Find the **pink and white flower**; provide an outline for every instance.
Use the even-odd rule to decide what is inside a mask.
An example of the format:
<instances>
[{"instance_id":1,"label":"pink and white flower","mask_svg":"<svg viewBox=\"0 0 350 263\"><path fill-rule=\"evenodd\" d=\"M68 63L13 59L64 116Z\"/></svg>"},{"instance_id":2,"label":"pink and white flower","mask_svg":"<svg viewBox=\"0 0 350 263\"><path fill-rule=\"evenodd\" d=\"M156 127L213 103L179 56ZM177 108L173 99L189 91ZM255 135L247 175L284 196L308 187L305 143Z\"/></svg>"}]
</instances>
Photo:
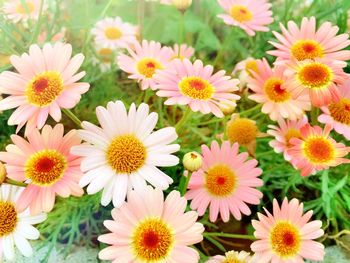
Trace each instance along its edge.
<instances>
[{"instance_id":1,"label":"pink and white flower","mask_svg":"<svg viewBox=\"0 0 350 263\"><path fill-rule=\"evenodd\" d=\"M40 0L28 0L24 1L20 0L10 0L5 2L2 8L4 13L8 19L12 20L15 24L16 23L20 21L27 21L28 19L32 19L37 20L39 16L40 6Z\"/></svg>"}]
</instances>

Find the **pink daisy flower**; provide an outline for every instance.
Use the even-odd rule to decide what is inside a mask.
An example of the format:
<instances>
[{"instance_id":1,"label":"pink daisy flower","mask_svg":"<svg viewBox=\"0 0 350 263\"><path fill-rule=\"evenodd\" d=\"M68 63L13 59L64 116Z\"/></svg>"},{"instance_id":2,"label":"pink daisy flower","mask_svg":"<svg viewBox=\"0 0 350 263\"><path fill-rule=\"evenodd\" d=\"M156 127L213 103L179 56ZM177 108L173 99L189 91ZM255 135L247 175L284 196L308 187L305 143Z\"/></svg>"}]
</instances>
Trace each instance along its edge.
<instances>
[{"instance_id":1,"label":"pink daisy flower","mask_svg":"<svg viewBox=\"0 0 350 263\"><path fill-rule=\"evenodd\" d=\"M297 138L293 138L289 141L291 145L287 152L291 158L291 162L296 168L300 170L302 176L307 176L311 174L314 174L318 171L326 169L345 163L349 163L350 159L342 158L350 152L350 148L341 143L338 143L329 136L332 126L327 124L323 130L318 126L311 127L308 123L300 129L302 139Z\"/></svg>"},{"instance_id":2,"label":"pink daisy flower","mask_svg":"<svg viewBox=\"0 0 350 263\"><path fill-rule=\"evenodd\" d=\"M303 215L303 203L299 203L298 199L292 199L289 203L286 197L280 207L276 199L273 200L273 216L265 208L266 216L258 212L258 220L252 220L252 224L255 230L254 234L258 241L253 242L251 246L252 251L256 253L255 256L259 259L259 263L277 262L286 263L288 262L303 263L305 259L318 261L322 261L325 253L324 246L320 243L313 240L320 237L325 233L322 229L322 221L316 220L309 222L313 213L312 209Z\"/></svg>"},{"instance_id":3,"label":"pink daisy flower","mask_svg":"<svg viewBox=\"0 0 350 263\"><path fill-rule=\"evenodd\" d=\"M306 90L309 94L312 106L319 107L327 105L333 102L337 102L340 98L339 85L343 84L348 77L348 75L342 70L346 66L345 62L341 61L322 59L316 59L312 60L295 61L286 69L285 73L288 78L286 84L286 88L299 94L303 93Z\"/></svg>"},{"instance_id":4,"label":"pink daisy flower","mask_svg":"<svg viewBox=\"0 0 350 263\"><path fill-rule=\"evenodd\" d=\"M219 5L223 8L226 13L217 15L219 18L223 19L224 23L242 28L249 36L254 36L256 31L261 31L266 32L270 30L267 26L273 22L272 13L270 9L271 5L265 0L218 0Z\"/></svg>"},{"instance_id":5,"label":"pink daisy flower","mask_svg":"<svg viewBox=\"0 0 350 263\"><path fill-rule=\"evenodd\" d=\"M204 66L201 60L197 60L193 63L187 59L175 59L167 69L157 72L154 78L157 82L156 89L160 89L156 94L161 97L169 97L165 102L166 105L175 105L173 104L188 105L195 112L199 111L204 114L207 114L211 112L218 117L223 117L223 114L219 107L223 103L230 105L235 106L235 101L239 99L240 97L232 92L239 90L238 89L237 85L239 81L228 76L225 76L225 71L223 70L213 74L213 66L210 65Z\"/></svg>"},{"instance_id":6,"label":"pink daisy flower","mask_svg":"<svg viewBox=\"0 0 350 263\"><path fill-rule=\"evenodd\" d=\"M117 59L120 69L128 73L130 79L134 79L141 83L141 89L144 90L150 87L153 89L155 84L154 77L156 70L161 70L167 67L171 61L173 55L173 51L168 47L162 47L160 43L152 41L143 40L141 44L137 42L134 47L134 49L128 48L129 56L124 54L120 54Z\"/></svg>"},{"instance_id":7,"label":"pink daisy flower","mask_svg":"<svg viewBox=\"0 0 350 263\"><path fill-rule=\"evenodd\" d=\"M339 30L338 26L334 26L329 22L324 22L317 31L316 28L316 21L315 17L308 18L304 17L299 28L295 22L291 21L288 22L288 29L281 24L280 27L283 34L273 31L273 33L279 42L280 43L269 41L277 50L267 51L268 54L278 57L279 64L294 59L300 61L307 59L325 58L333 60L341 60L345 61L350 59L350 50L341 50L350 45L349 35L347 34L336 35Z\"/></svg>"},{"instance_id":8,"label":"pink daisy flower","mask_svg":"<svg viewBox=\"0 0 350 263\"><path fill-rule=\"evenodd\" d=\"M258 73L252 72L253 77L248 77L248 87L255 93L247 97L257 102L263 104L262 112L269 115L270 119L276 121L285 118L293 120L296 120L304 115L305 111L309 111L311 109L311 105L309 95L305 89L301 93L294 90L290 90L286 84L287 80L284 75L285 67L278 66L272 69L265 58L257 61Z\"/></svg>"},{"instance_id":9,"label":"pink daisy flower","mask_svg":"<svg viewBox=\"0 0 350 263\"><path fill-rule=\"evenodd\" d=\"M25 21L29 19L33 19L37 20L39 16L40 4L40 0L29 0L23 1L24 3L23 5L22 0L11 0L5 2L2 8L4 13L8 19L12 20L15 24L16 23L20 21Z\"/></svg>"},{"instance_id":10,"label":"pink daisy flower","mask_svg":"<svg viewBox=\"0 0 350 263\"><path fill-rule=\"evenodd\" d=\"M327 124L331 124L336 132L343 135L346 139L350 140L350 80L347 80L343 86L339 87L341 99L337 102L332 103L327 106L321 107L323 113L318 118L319 122Z\"/></svg>"},{"instance_id":11,"label":"pink daisy flower","mask_svg":"<svg viewBox=\"0 0 350 263\"><path fill-rule=\"evenodd\" d=\"M266 132L275 138L268 143L273 148L276 153L283 153L285 160L290 161L291 157L288 155L287 150L289 150L291 146L290 141L293 138L297 138L302 139L300 129L308 123L308 119L305 115L302 119L298 120L284 120L282 119L278 121L278 126L273 125L269 125L269 130Z\"/></svg>"},{"instance_id":12,"label":"pink daisy flower","mask_svg":"<svg viewBox=\"0 0 350 263\"><path fill-rule=\"evenodd\" d=\"M263 185L263 181L258 177L262 174L262 170L256 167L258 163L256 159L247 160L248 154L246 152L238 154L239 145L235 142L232 147L228 141L222 143L221 149L217 142L213 141L210 148L202 144L203 163L202 168L193 173L188 186L189 190L186 194L187 200L192 200L191 207L193 210L197 210L200 216L203 216L208 206L210 206L209 216L211 221L214 222L217 220L219 212L223 221L228 223L230 216L230 212L237 220L241 220L241 214L250 215L251 212L246 203L255 205L259 204L263 194L255 188Z\"/></svg>"},{"instance_id":13,"label":"pink daisy flower","mask_svg":"<svg viewBox=\"0 0 350 263\"><path fill-rule=\"evenodd\" d=\"M193 56L195 51L193 47L189 46L185 45L187 44L182 44L179 46L178 44L174 44L173 48L171 49L173 53L172 54L172 59L176 59L177 58L182 59L186 58L189 59Z\"/></svg>"},{"instance_id":14,"label":"pink daisy flower","mask_svg":"<svg viewBox=\"0 0 350 263\"><path fill-rule=\"evenodd\" d=\"M65 44L58 42L53 45L45 44L42 50L36 45L30 45L29 54L25 53L20 56L11 56L10 60L12 64L19 73L5 71L0 74L0 93L11 95L0 101L0 110L4 110L17 108L12 114L8 121L8 125L18 125L17 131L27 123L26 130L27 135L36 127L41 130L50 114L57 123L61 118L61 108L67 109L72 108L79 102L81 95L88 91L89 87L89 83L78 82L85 74L85 72L76 73L84 60L83 54L77 54L71 60L72 46L69 44Z\"/></svg>"},{"instance_id":15,"label":"pink daisy flower","mask_svg":"<svg viewBox=\"0 0 350 263\"><path fill-rule=\"evenodd\" d=\"M8 177L15 180L28 183L28 185L22 193L18 201L18 210L22 211L29 206L31 214L37 214L43 211L48 213L53 209L56 195L63 197L76 196L80 196L84 193L82 189L78 184L82 174L80 170L80 157L70 154L70 148L76 145L80 145L81 141L75 129L64 135L64 129L62 124L58 124L53 128L48 125L44 126L41 133L36 129L28 135L28 141L17 135L12 135L11 138L14 144L11 144L6 147L6 152L0 152L0 160L5 163Z\"/></svg>"},{"instance_id":16,"label":"pink daisy flower","mask_svg":"<svg viewBox=\"0 0 350 263\"><path fill-rule=\"evenodd\" d=\"M98 21L94 27L91 32L95 39L97 45L105 48L109 48L115 50L119 48L128 48L131 44L135 44L137 41L136 34L137 36L137 30L136 26L123 22L120 17L111 18L109 17L102 20Z\"/></svg>"},{"instance_id":17,"label":"pink daisy flower","mask_svg":"<svg viewBox=\"0 0 350 263\"><path fill-rule=\"evenodd\" d=\"M225 256L218 255L211 258L207 261L205 263L249 263L253 263L252 257L251 257L250 253L248 253L244 251L236 252L238 251L230 251L225 253Z\"/></svg>"},{"instance_id":18,"label":"pink daisy flower","mask_svg":"<svg viewBox=\"0 0 350 263\"><path fill-rule=\"evenodd\" d=\"M99 241L111 245L99 252L99 258L105 260L111 260L114 262L126 262L130 263L137 262L161 262L168 263L172 262L183 263L197 263L199 260L199 255L197 251L189 246L202 241L204 228L202 224L197 222L198 214L193 211L185 212L187 202L185 198L180 196L179 191L172 191L164 201L163 192L159 189L154 189L149 186L142 191L131 191L128 196L128 202L124 204L121 208L112 210L112 214L113 220L105 220L104 225L112 232L98 237Z\"/></svg>"},{"instance_id":19,"label":"pink daisy flower","mask_svg":"<svg viewBox=\"0 0 350 263\"><path fill-rule=\"evenodd\" d=\"M239 86L241 91L246 87L247 83L248 77L253 77L252 72L251 74L252 71L258 73L258 69L257 60L251 57L247 57L249 58L243 60L236 64L232 73L233 76L237 76L240 82L239 81Z\"/></svg>"}]
</instances>

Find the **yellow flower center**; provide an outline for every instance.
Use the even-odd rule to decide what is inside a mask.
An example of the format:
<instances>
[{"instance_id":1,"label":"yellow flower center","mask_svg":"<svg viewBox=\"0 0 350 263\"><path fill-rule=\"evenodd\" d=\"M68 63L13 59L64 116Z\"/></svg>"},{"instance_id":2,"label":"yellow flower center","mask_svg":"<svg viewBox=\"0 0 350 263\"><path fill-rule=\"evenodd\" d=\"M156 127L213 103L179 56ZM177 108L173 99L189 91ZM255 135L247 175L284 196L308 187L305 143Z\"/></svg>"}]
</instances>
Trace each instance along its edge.
<instances>
[{"instance_id":1,"label":"yellow flower center","mask_svg":"<svg viewBox=\"0 0 350 263\"><path fill-rule=\"evenodd\" d=\"M155 73L157 69L162 69L163 67L160 62L155 59L151 58L143 58L145 59L141 59L137 64L137 69L139 73L143 75L147 78L152 78L153 74Z\"/></svg>"},{"instance_id":2,"label":"yellow flower center","mask_svg":"<svg viewBox=\"0 0 350 263\"><path fill-rule=\"evenodd\" d=\"M252 72L251 74L252 71L256 73L258 73L259 72L258 65L256 60L251 60L247 62L246 61L245 70L250 77L253 77Z\"/></svg>"},{"instance_id":3,"label":"yellow flower center","mask_svg":"<svg viewBox=\"0 0 350 263\"><path fill-rule=\"evenodd\" d=\"M129 174L138 170L144 164L146 159L147 151L143 143L137 138L134 135L129 134L125 135L122 135L115 138L112 142L107 150L106 155L109 164L116 172L121 173L125 173Z\"/></svg>"},{"instance_id":4,"label":"yellow flower center","mask_svg":"<svg viewBox=\"0 0 350 263\"><path fill-rule=\"evenodd\" d=\"M220 262L223 263L247 263L246 261L242 261L238 259L236 258L238 257L232 256L231 255L227 257L222 261Z\"/></svg>"},{"instance_id":5,"label":"yellow flower center","mask_svg":"<svg viewBox=\"0 0 350 263\"><path fill-rule=\"evenodd\" d=\"M169 254L174 243L174 234L170 227L160 218L148 218L143 221L138 225L133 234L132 239L132 244L134 252L137 256L137 259L141 259L143 263L144 262L162 262L166 259Z\"/></svg>"},{"instance_id":6,"label":"yellow flower center","mask_svg":"<svg viewBox=\"0 0 350 263\"><path fill-rule=\"evenodd\" d=\"M335 148L333 144L326 138L321 136L313 136L311 137L306 139L303 143L303 152L306 158L311 162L317 164L327 163L335 158Z\"/></svg>"},{"instance_id":7,"label":"yellow flower center","mask_svg":"<svg viewBox=\"0 0 350 263\"><path fill-rule=\"evenodd\" d=\"M250 21L253 19L253 15L251 11L246 7L241 5L235 5L231 8L230 13L233 19L241 23Z\"/></svg>"},{"instance_id":8,"label":"yellow flower center","mask_svg":"<svg viewBox=\"0 0 350 263\"><path fill-rule=\"evenodd\" d=\"M329 85L333 80L333 73L331 69L326 65L318 62L314 62L312 63L306 64L302 66L299 70L297 74L297 77L303 86L304 86L311 89L316 88L314 89L322 88L330 86Z\"/></svg>"},{"instance_id":9,"label":"yellow flower center","mask_svg":"<svg viewBox=\"0 0 350 263\"><path fill-rule=\"evenodd\" d=\"M22 2L18 3L16 7L16 12L20 14L28 14L32 13L35 9L35 7L33 3L28 1L26 1L25 4L22 4Z\"/></svg>"},{"instance_id":10,"label":"yellow flower center","mask_svg":"<svg viewBox=\"0 0 350 263\"><path fill-rule=\"evenodd\" d=\"M238 118L234 120L229 122L227 127L227 131L228 137L231 143L237 142L241 145L246 145L252 142L256 139L258 133L258 129L256 125L252 120L245 118Z\"/></svg>"},{"instance_id":11,"label":"yellow flower center","mask_svg":"<svg viewBox=\"0 0 350 263\"><path fill-rule=\"evenodd\" d=\"M0 238L7 235L12 233L14 231L18 221L17 214L15 207L12 203L8 202L0 201Z\"/></svg>"},{"instance_id":12,"label":"yellow flower center","mask_svg":"<svg viewBox=\"0 0 350 263\"><path fill-rule=\"evenodd\" d=\"M213 95L215 91L214 87L206 80L201 78L202 77L184 77L179 83L178 85L181 92L184 95L191 98L201 100L209 100Z\"/></svg>"},{"instance_id":13,"label":"yellow flower center","mask_svg":"<svg viewBox=\"0 0 350 263\"><path fill-rule=\"evenodd\" d=\"M284 81L281 79L273 77L267 80L266 80L263 87L266 94L271 101L278 102L284 102L290 99L291 97L290 92L287 91L283 86Z\"/></svg>"},{"instance_id":14,"label":"yellow flower center","mask_svg":"<svg viewBox=\"0 0 350 263\"><path fill-rule=\"evenodd\" d=\"M272 229L270 233L270 243L273 251L279 256L283 258L293 257L297 254L301 246L301 236L299 230L292 224L286 221L281 221L276 223L276 224Z\"/></svg>"},{"instance_id":15,"label":"yellow flower center","mask_svg":"<svg viewBox=\"0 0 350 263\"><path fill-rule=\"evenodd\" d=\"M343 98L338 102L330 104L328 108L329 108L330 114L333 118L335 120L338 122L348 125L350 125L350 100L346 98Z\"/></svg>"},{"instance_id":16,"label":"yellow flower center","mask_svg":"<svg viewBox=\"0 0 350 263\"><path fill-rule=\"evenodd\" d=\"M63 82L62 78L59 72L51 71L48 71L41 73L34 77L28 84L26 88L25 93L29 102L30 103L36 106L42 107L46 106L50 104L61 94L64 89Z\"/></svg>"},{"instance_id":17,"label":"yellow flower center","mask_svg":"<svg viewBox=\"0 0 350 263\"><path fill-rule=\"evenodd\" d=\"M111 55L113 54L113 50L109 48L102 48L98 51L98 55L99 54L101 58L104 63L108 63L111 62Z\"/></svg>"},{"instance_id":18,"label":"yellow flower center","mask_svg":"<svg viewBox=\"0 0 350 263\"><path fill-rule=\"evenodd\" d=\"M234 172L231 168L224 164L219 164L212 166L206 173L206 187L209 193L215 196L219 197L223 197L227 196L231 194L235 188L236 184L236 176Z\"/></svg>"},{"instance_id":19,"label":"yellow flower center","mask_svg":"<svg viewBox=\"0 0 350 263\"><path fill-rule=\"evenodd\" d=\"M118 28L114 27L110 27L106 28L104 32L107 39L114 40L119 39L122 35L122 33Z\"/></svg>"},{"instance_id":20,"label":"yellow flower center","mask_svg":"<svg viewBox=\"0 0 350 263\"><path fill-rule=\"evenodd\" d=\"M285 140L288 148L289 147L291 146L290 141L293 138L297 138L302 139L302 137L300 131L296 129L292 128L288 130L284 137L285 137Z\"/></svg>"},{"instance_id":21,"label":"yellow flower center","mask_svg":"<svg viewBox=\"0 0 350 263\"><path fill-rule=\"evenodd\" d=\"M64 174L67 168L67 160L65 156L61 153L56 150L49 149L45 149L37 152L30 156L25 165L25 174L27 178L32 180L32 183L41 186L46 186L51 185L58 181Z\"/></svg>"},{"instance_id":22,"label":"yellow flower center","mask_svg":"<svg viewBox=\"0 0 350 263\"><path fill-rule=\"evenodd\" d=\"M316 41L312 40L300 40L296 42L295 42L291 48L291 53L293 57L300 61L307 59L311 59L324 57L323 56L323 49L320 44Z\"/></svg>"}]
</instances>

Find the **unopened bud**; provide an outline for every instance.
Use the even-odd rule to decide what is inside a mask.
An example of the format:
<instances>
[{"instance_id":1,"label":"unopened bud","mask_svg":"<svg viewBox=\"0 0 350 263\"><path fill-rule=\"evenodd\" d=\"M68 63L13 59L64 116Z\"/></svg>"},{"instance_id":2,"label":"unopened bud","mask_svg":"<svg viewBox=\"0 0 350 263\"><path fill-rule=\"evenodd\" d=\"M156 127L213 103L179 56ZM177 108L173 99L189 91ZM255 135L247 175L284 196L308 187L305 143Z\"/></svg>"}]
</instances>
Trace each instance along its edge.
<instances>
[{"instance_id":1,"label":"unopened bud","mask_svg":"<svg viewBox=\"0 0 350 263\"><path fill-rule=\"evenodd\" d=\"M180 11L183 12L191 6L192 2L192 0L172 0L173 5Z\"/></svg>"},{"instance_id":2,"label":"unopened bud","mask_svg":"<svg viewBox=\"0 0 350 263\"><path fill-rule=\"evenodd\" d=\"M193 152L186 153L183 158L183 164L186 170L193 172L196 171L201 168L203 162L202 157L199 153L193 151Z\"/></svg>"},{"instance_id":3,"label":"unopened bud","mask_svg":"<svg viewBox=\"0 0 350 263\"><path fill-rule=\"evenodd\" d=\"M7 172L6 171L5 165L1 162L0 163L0 184L1 184L5 181Z\"/></svg>"},{"instance_id":4,"label":"unopened bud","mask_svg":"<svg viewBox=\"0 0 350 263\"><path fill-rule=\"evenodd\" d=\"M234 103L223 102L222 101L219 105L220 110L226 115L231 114L234 112L237 105L234 101Z\"/></svg>"}]
</instances>

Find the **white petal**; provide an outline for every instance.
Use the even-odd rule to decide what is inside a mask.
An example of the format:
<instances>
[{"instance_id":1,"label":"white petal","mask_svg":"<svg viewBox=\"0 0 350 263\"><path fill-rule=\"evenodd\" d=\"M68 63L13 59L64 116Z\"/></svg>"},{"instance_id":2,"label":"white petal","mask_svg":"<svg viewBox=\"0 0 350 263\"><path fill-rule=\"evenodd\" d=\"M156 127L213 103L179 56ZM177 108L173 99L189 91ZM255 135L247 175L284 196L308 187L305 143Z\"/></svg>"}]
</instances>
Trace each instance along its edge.
<instances>
[{"instance_id":1,"label":"white petal","mask_svg":"<svg viewBox=\"0 0 350 263\"><path fill-rule=\"evenodd\" d=\"M128 188L128 175L126 174L118 174L116 179L115 181L113 197L113 205L117 208L118 208L124 203L126 196L126 195Z\"/></svg>"},{"instance_id":2,"label":"white petal","mask_svg":"<svg viewBox=\"0 0 350 263\"><path fill-rule=\"evenodd\" d=\"M28 241L22 236L17 234L14 235L14 240L16 245L18 249L24 256L29 257L32 255L32 248Z\"/></svg>"}]
</instances>

